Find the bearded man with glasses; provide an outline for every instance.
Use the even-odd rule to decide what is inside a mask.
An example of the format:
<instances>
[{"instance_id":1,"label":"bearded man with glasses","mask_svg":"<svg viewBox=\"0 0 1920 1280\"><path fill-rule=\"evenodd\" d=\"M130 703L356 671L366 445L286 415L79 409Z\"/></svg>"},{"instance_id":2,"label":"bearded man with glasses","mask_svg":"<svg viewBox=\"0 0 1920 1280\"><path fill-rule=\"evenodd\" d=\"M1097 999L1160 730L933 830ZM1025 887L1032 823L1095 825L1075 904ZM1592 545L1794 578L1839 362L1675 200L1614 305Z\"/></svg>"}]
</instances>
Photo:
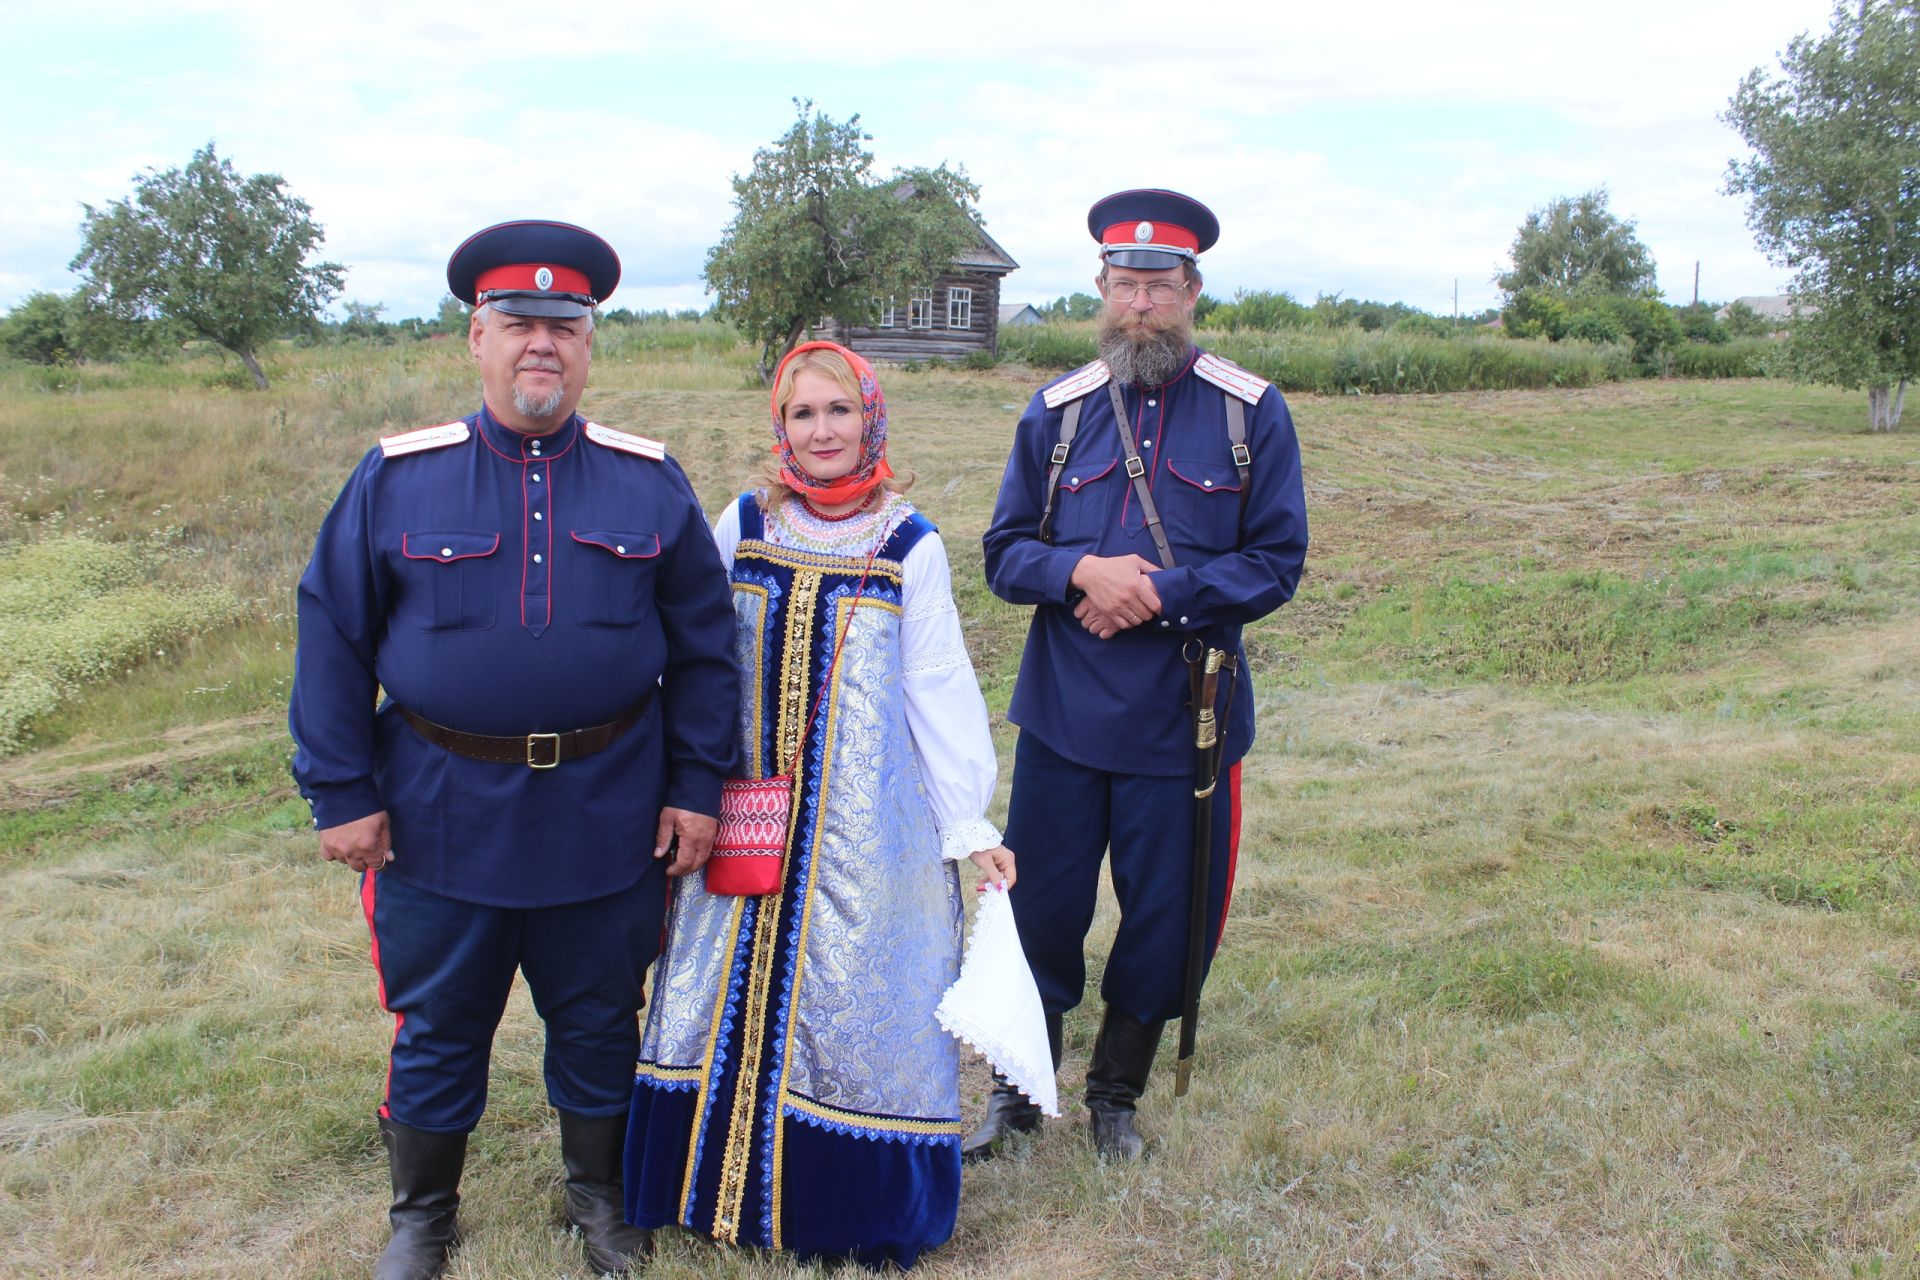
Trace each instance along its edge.
<instances>
[{"instance_id":1,"label":"bearded man with glasses","mask_svg":"<svg viewBox=\"0 0 1920 1280\"><path fill-rule=\"evenodd\" d=\"M1021 886L1010 895L1023 947L1038 984L1057 1070L1064 1013L1080 1003L1101 862L1108 857L1121 916L1100 989L1106 1006L1085 1079L1091 1141L1104 1157L1136 1159L1145 1146L1133 1122L1167 1020L1193 1016L1230 899L1240 817L1239 762L1253 740L1255 699L1240 641L1242 629L1291 599L1304 565L1307 529L1297 436L1279 389L1194 345L1193 314L1202 284L1198 256L1217 241L1220 225L1205 205L1170 190L1126 190L1095 203L1087 224L1101 251L1098 360L1041 388L1020 420L984 548L987 583L1003 600L1036 606L1008 716L1020 726L1005 842L1021 856ZM971 1160L990 1156L1012 1134L1038 1129L1040 1109L998 1078L984 1120L962 1147Z\"/></svg>"}]
</instances>

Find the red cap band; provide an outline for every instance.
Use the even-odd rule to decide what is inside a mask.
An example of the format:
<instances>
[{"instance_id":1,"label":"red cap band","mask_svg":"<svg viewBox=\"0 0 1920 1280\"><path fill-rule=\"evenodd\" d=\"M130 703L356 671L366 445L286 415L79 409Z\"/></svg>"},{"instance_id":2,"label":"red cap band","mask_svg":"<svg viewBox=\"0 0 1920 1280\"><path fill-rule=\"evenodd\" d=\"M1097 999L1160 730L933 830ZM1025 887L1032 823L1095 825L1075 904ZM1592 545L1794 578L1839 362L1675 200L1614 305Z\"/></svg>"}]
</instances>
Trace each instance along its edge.
<instances>
[{"instance_id":1,"label":"red cap band","mask_svg":"<svg viewBox=\"0 0 1920 1280\"><path fill-rule=\"evenodd\" d=\"M569 293L593 297L587 274L572 268L551 264L530 263L497 267L481 273L475 280L476 295L484 297L489 292L501 290L540 292Z\"/></svg>"},{"instance_id":2,"label":"red cap band","mask_svg":"<svg viewBox=\"0 0 1920 1280\"><path fill-rule=\"evenodd\" d=\"M1199 253L1199 239L1191 230L1169 223L1134 220L1117 223L1105 229L1101 237L1102 247L1110 249L1167 247L1181 249L1193 254ZM1143 227L1148 229L1144 238L1139 232Z\"/></svg>"}]
</instances>

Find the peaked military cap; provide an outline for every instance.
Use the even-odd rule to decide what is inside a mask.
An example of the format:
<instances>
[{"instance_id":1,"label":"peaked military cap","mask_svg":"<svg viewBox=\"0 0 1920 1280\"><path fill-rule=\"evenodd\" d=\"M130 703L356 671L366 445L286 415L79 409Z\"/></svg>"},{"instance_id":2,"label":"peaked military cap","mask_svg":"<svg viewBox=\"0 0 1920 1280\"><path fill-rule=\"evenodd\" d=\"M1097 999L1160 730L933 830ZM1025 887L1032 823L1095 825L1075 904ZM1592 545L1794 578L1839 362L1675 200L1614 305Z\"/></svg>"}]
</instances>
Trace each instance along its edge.
<instances>
[{"instance_id":1,"label":"peaked military cap","mask_svg":"<svg viewBox=\"0 0 1920 1280\"><path fill-rule=\"evenodd\" d=\"M1101 257L1111 265L1139 269L1168 269L1193 261L1217 241L1220 227L1214 214L1198 201L1177 192L1160 189L1138 189L1118 192L1094 203L1088 214L1089 233L1101 244Z\"/></svg>"},{"instance_id":2,"label":"peaked military cap","mask_svg":"<svg viewBox=\"0 0 1920 1280\"><path fill-rule=\"evenodd\" d=\"M447 265L447 281L453 296L470 305L492 304L498 310L519 315L560 318L584 316L611 295L620 277L620 262L606 240L575 225L552 221L527 220L497 224L474 234L455 250Z\"/></svg>"}]
</instances>

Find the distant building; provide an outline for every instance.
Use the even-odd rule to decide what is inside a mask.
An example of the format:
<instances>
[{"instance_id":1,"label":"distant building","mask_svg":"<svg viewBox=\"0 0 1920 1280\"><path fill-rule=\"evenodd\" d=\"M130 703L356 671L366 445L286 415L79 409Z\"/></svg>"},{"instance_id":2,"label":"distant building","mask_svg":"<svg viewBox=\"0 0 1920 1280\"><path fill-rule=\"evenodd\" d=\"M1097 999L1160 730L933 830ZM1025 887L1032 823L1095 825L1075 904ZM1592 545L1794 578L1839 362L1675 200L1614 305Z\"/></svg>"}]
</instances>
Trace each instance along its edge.
<instances>
[{"instance_id":1,"label":"distant building","mask_svg":"<svg viewBox=\"0 0 1920 1280\"><path fill-rule=\"evenodd\" d=\"M998 311L998 322L1001 330L1011 326L1034 325L1044 323L1044 318L1031 304L1000 304Z\"/></svg>"},{"instance_id":2,"label":"distant building","mask_svg":"<svg viewBox=\"0 0 1920 1280\"><path fill-rule=\"evenodd\" d=\"M956 362L975 350L997 355L997 338L1001 321L1000 286L1002 278L1019 265L981 226L976 244L953 259L953 270L911 290L909 297L882 299L873 325L852 325L830 316L812 328L809 338L836 341L873 360L900 361L938 359ZM902 199L915 194L910 184L901 189Z\"/></svg>"},{"instance_id":3,"label":"distant building","mask_svg":"<svg viewBox=\"0 0 1920 1280\"><path fill-rule=\"evenodd\" d=\"M1735 303L1744 304L1760 317L1785 323L1792 318L1792 306L1789 294L1749 296L1736 299ZM1715 311L1715 319L1723 322L1727 319L1732 303Z\"/></svg>"}]
</instances>

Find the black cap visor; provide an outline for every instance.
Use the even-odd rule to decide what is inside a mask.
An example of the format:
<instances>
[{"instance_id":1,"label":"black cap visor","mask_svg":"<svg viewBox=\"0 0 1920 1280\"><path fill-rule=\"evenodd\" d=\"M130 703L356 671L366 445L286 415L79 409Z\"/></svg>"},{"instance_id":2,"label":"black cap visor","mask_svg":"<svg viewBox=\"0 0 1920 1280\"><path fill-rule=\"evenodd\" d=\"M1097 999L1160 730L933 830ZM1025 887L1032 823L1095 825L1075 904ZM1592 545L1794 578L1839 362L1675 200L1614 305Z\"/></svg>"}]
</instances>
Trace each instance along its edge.
<instances>
[{"instance_id":1,"label":"black cap visor","mask_svg":"<svg viewBox=\"0 0 1920 1280\"><path fill-rule=\"evenodd\" d=\"M552 318L576 318L590 314L593 309L592 299L580 294L509 290L491 291L481 299L482 305L490 305L500 312L522 316Z\"/></svg>"},{"instance_id":2,"label":"black cap visor","mask_svg":"<svg viewBox=\"0 0 1920 1280\"><path fill-rule=\"evenodd\" d=\"M1194 257L1178 251L1159 249L1129 248L1111 248L1104 251L1103 258L1111 266L1143 270L1164 270L1177 268L1194 261Z\"/></svg>"}]
</instances>

